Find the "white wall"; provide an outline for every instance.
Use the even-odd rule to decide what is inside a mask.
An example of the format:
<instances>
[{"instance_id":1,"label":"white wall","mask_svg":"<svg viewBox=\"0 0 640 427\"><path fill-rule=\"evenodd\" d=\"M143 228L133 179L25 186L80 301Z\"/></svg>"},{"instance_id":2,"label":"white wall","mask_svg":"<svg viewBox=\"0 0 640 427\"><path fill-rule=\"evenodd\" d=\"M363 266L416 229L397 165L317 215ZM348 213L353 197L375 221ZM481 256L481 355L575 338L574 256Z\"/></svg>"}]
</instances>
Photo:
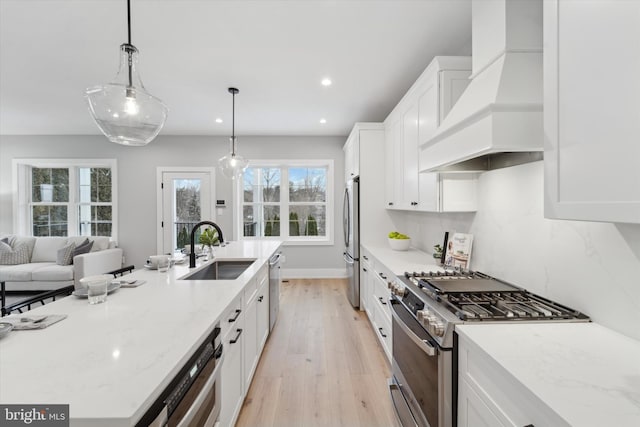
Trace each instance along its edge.
<instances>
[{"instance_id":1,"label":"white wall","mask_svg":"<svg viewBox=\"0 0 640 427\"><path fill-rule=\"evenodd\" d=\"M487 172L481 175L479 185L479 211L474 214L442 214L394 213L393 218L398 229L406 229L418 247L431 253L433 244L441 243L444 230L454 230L473 233L472 268L505 280L586 313L595 321L640 341L638 321L640 314L640 225L550 220L543 218L543 162L529 164Z\"/></svg>"},{"instance_id":2,"label":"white wall","mask_svg":"<svg viewBox=\"0 0 640 427\"><path fill-rule=\"evenodd\" d=\"M145 147L126 147L111 143L101 136L74 136L0 136L0 232L13 233L12 190L12 177L11 162L13 158L116 158L118 163L119 231L118 245L124 249L127 263L141 266L149 255L156 252L156 167L161 166L216 166L217 159L223 156L229 149L228 137L198 136L161 136ZM344 270L344 263L342 259L341 198L344 182L344 164L342 147L347 137L239 137L238 152L249 159L269 159L306 158L334 159L335 186L334 209L336 229L334 246L292 246L284 248L287 269L313 269ZM232 235L232 197L233 191L231 181L218 174L216 178L216 199L225 199L228 207L224 209L224 214L215 219L221 227L227 241Z\"/></svg>"}]
</instances>

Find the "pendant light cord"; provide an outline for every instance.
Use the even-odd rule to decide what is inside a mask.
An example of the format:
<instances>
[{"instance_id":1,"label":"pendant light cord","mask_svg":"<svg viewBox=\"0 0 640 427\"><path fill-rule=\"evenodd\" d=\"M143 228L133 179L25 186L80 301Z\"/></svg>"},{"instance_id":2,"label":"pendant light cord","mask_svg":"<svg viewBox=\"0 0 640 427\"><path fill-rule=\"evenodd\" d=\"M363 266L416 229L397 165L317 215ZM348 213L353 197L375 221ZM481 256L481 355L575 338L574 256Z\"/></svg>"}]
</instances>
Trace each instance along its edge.
<instances>
[{"instance_id":1,"label":"pendant light cord","mask_svg":"<svg viewBox=\"0 0 640 427\"><path fill-rule=\"evenodd\" d=\"M128 39L128 73L129 87L132 87L132 51L133 46L131 40L131 31L130 4L130 0L127 0L127 17Z\"/></svg>"},{"instance_id":2,"label":"pendant light cord","mask_svg":"<svg viewBox=\"0 0 640 427\"><path fill-rule=\"evenodd\" d=\"M231 157L235 157L235 122L235 95L240 92L237 88L231 87L229 89L228 87L228 92L232 94L232 126L231 149Z\"/></svg>"}]
</instances>

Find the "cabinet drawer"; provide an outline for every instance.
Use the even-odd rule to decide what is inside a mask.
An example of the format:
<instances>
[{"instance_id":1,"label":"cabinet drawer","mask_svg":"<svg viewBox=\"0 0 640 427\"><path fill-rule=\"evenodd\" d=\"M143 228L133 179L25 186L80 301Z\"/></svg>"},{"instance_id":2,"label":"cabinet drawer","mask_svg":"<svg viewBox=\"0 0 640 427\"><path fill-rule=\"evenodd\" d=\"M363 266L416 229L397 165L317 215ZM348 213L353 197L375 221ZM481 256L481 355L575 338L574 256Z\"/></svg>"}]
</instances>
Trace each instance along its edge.
<instances>
[{"instance_id":1,"label":"cabinet drawer","mask_svg":"<svg viewBox=\"0 0 640 427\"><path fill-rule=\"evenodd\" d=\"M385 309L384 312L380 303L374 305L375 321L371 322L375 332L381 344L389 362L391 363L392 353L391 355L392 345L392 336L391 321L387 317Z\"/></svg>"},{"instance_id":2,"label":"cabinet drawer","mask_svg":"<svg viewBox=\"0 0 640 427\"><path fill-rule=\"evenodd\" d=\"M234 328L240 321L243 311L243 300L242 295L240 295L232 302L224 313L220 320L221 334L223 341L231 330L235 330Z\"/></svg>"},{"instance_id":3,"label":"cabinet drawer","mask_svg":"<svg viewBox=\"0 0 640 427\"><path fill-rule=\"evenodd\" d=\"M375 280L375 284L373 292L373 302L380 310L380 314L385 316L386 319L390 324L391 320L391 309L389 303L390 294L390 290L388 286L388 281L383 279L379 275Z\"/></svg>"}]
</instances>

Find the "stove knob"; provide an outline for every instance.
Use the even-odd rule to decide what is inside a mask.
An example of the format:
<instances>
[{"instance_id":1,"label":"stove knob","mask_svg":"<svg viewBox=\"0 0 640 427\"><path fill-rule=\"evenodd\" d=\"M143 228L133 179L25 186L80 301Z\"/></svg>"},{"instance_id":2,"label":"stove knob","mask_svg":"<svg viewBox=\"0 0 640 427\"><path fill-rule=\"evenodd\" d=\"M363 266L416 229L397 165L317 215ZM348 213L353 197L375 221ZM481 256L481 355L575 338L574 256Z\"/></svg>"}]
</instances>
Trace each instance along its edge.
<instances>
[{"instance_id":1,"label":"stove knob","mask_svg":"<svg viewBox=\"0 0 640 427\"><path fill-rule=\"evenodd\" d=\"M417 317L420 322L424 322L423 321L428 311L422 310L418 310L416 314Z\"/></svg>"},{"instance_id":2,"label":"stove knob","mask_svg":"<svg viewBox=\"0 0 640 427\"><path fill-rule=\"evenodd\" d=\"M429 326L429 330L432 334L436 336L441 337L444 335L444 325L442 322L435 320L437 321L431 322L430 322Z\"/></svg>"},{"instance_id":3,"label":"stove knob","mask_svg":"<svg viewBox=\"0 0 640 427\"><path fill-rule=\"evenodd\" d=\"M392 290L393 290L394 285L393 283L388 281L387 284L388 288Z\"/></svg>"}]
</instances>

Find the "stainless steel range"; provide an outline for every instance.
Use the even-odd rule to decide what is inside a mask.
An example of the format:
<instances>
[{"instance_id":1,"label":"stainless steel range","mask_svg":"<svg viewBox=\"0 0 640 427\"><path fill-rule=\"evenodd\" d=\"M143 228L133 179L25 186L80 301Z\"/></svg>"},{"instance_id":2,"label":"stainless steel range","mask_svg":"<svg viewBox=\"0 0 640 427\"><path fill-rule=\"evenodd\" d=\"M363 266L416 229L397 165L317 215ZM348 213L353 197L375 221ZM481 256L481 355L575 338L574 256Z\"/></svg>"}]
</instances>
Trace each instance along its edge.
<instances>
[{"instance_id":1,"label":"stainless steel range","mask_svg":"<svg viewBox=\"0 0 640 427\"><path fill-rule=\"evenodd\" d=\"M414 426L447 427L456 425L457 383L457 373L454 366L457 359L454 329L456 324L476 322L486 322L590 321L586 315L508 283L478 272L447 270L442 271L415 273L405 273L392 287L391 305L393 320L393 350L392 377L389 381L391 396L399 419L403 427Z\"/></svg>"}]
</instances>

